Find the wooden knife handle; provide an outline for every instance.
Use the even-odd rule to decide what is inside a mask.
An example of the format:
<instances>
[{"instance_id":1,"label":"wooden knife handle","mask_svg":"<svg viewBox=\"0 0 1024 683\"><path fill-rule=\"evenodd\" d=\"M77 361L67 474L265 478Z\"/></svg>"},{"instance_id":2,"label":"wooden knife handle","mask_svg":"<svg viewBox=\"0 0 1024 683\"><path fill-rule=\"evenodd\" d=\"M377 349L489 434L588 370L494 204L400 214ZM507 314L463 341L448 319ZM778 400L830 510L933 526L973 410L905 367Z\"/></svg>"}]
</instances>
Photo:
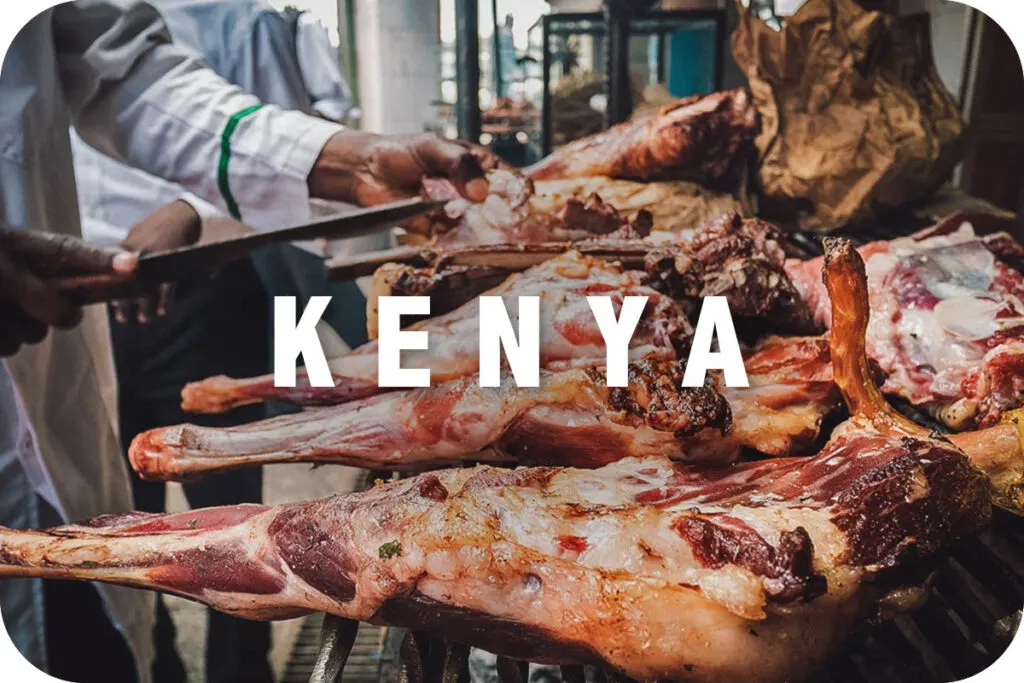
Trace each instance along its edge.
<instances>
[{"instance_id":1,"label":"wooden knife handle","mask_svg":"<svg viewBox=\"0 0 1024 683\"><path fill-rule=\"evenodd\" d=\"M142 283L138 281L134 275L121 275L104 274L100 275L86 275L62 277L57 280L58 289L75 302L82 305L107 302L141 295L145 289Z\"/></svg>"}]
</instances>

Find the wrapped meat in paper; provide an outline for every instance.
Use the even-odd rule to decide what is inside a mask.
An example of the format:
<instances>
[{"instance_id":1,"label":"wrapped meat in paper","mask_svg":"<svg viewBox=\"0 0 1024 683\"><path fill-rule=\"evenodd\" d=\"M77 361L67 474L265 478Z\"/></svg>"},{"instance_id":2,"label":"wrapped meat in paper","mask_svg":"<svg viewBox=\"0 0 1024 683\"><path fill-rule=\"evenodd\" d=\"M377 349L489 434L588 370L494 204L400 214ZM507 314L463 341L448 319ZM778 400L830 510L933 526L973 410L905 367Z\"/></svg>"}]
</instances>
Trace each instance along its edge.
<instances>
[{"instance_id":1,"label":"wrapped meat in paper","mask_svg":"<svg viewBox=\"0 0 1024 683\"><path fill-rule=\"evenodd\" d=\"M809 229L826 230L870 219L888 210L926 198L948 180L962 154L961 139L965 128L957 105L942 83L934 66L928 15L902 17L864 10L853 0L809 0L793 14L772 26L740 3L740 21L733 38L734 56L745 73L764 122L757 143L760 154L761 211L764 215Z\"/></svg>"}]
</instances>

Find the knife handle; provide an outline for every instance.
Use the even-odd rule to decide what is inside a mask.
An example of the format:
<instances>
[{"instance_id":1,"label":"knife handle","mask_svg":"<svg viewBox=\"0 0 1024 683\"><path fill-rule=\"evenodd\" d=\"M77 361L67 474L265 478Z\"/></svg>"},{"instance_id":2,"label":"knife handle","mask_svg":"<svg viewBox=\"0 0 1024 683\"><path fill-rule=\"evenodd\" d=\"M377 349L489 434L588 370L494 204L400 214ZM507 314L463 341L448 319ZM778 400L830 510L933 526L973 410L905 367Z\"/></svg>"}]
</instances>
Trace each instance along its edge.
<instances>
[{"instance_id":1,"label":"knife handle","mask_svg":"<svg viewBox=\"0 0 1024 683\"><path fill-rule=\"evenodd\" d=\"M144 288L134 275L99 274L62 277L57 279L58 290L72 300L81 305L100 303L141 295Z\"/></svg>"}]
</instances>

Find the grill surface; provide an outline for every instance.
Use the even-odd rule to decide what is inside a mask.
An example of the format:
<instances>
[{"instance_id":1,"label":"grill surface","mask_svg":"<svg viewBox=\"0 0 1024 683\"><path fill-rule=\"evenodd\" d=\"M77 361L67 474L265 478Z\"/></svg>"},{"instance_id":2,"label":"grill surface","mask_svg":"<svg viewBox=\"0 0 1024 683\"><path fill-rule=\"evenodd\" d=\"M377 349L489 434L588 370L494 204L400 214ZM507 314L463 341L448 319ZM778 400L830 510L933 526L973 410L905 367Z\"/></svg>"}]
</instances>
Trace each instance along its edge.
<instances>
[{"instance_id":1,"label":"grill surface","mask_svg":"<svg viewBox=\"0 0 1024 683\"><path fill-rule=\"evenodd\" d=\"M851 637L845 650L811 679L810 683L947 683L962 680L985 670L1004 653L1020 626L1024 595L1024 520L997 509L991 527L979 537L956 546L937 567L931 598L923 608L895 620L861 626ZM383 638L378 636L374 652L370 632L379 633L378 628L361 625L352 657L338 680L343 682L382 681L389 683L469 683L468 651L464 646L448 644L427 634L390 629ZM305 623L283 683L336 683L309 678L318 651L314 643L320 632L320 617L312 617ZM567 683L627 681L621 677L586 667L564 667L534 675L533 681L563 681ZM925 226L902 220L900 231L877 225L850 236L854 243L890 239ZM527 683L527 666L499 657L496 676L501 683ZM821 241L816 235L792 233L791 242L809 257L822 255ZM938 425L909 405L895 402L898 408L914 420L938 429Z\"/></svg>"}]
</instances>

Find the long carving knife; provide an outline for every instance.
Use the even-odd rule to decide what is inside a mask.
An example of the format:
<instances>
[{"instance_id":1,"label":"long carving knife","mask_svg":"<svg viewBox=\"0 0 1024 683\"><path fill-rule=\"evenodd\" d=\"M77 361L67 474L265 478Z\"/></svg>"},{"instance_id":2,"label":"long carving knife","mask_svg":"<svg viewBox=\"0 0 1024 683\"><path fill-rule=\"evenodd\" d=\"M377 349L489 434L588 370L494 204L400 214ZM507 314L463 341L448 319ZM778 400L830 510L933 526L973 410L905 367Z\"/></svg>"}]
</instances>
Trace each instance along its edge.
<instances>
[{"instance_id":1,"label":"long carving knife","mask_svg":"<svg viewBox=\"0 0 1024 683\"><path fill-rule=\"evenodd\" d=\"M140 256L137 270L129 277L83 275L62 278L60 288L72 298L82 304L127 298L153 292L161 283L199 281L213 275L227 264L263 247L284 243L319 239L344 240L387 231L412 218L444 206L444 202L411 199L323 218L302 225L267 231L258 231L220 241Z\"/></svg>"}]
</instances>

